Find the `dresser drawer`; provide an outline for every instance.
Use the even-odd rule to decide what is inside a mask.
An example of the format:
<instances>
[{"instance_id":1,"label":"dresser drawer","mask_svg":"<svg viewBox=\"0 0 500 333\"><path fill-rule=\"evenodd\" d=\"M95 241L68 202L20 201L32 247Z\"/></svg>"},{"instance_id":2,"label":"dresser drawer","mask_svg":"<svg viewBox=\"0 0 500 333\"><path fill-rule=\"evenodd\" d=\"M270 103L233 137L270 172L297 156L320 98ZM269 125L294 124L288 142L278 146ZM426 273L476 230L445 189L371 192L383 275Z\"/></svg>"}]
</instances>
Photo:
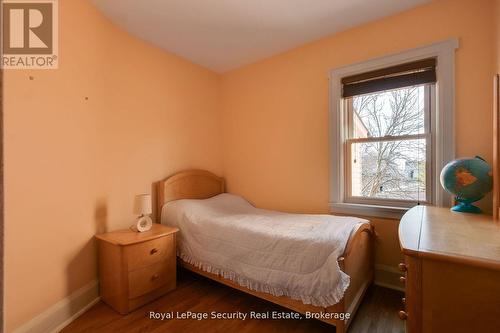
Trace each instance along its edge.
<instances>
[{"instance_id":1,"label":"dresser drawer","mask_svg":"<svg viewBox=\"0 0 500 333\"><path fill-rule=\"evenodd\" d=\"M129 300L143 295L162 287L170 285L175 286L175 268L175 260L169 260L165 261L161 261L150 266L135 270L128 273L129 287Z\"/></svg>"},{"instance_id":2,"label":"dresser drawer","mask_svg":"<svg viewBox=\"0 0 500 333\"><path fill-rule=\"evenodd\" d=\"M139 268L146 267L170 257L175 257L175 248L174 235L172 234L167 236L162 237L145 242L135 244L126 246L124 250L125 259L128 264L128 269L130 272Z\"/></svg>"},{"instance_id":3,"label":"dresser drawer","mask_svg":"<svg viewBox=\"0 0 500 333\"><path fill-rule=\"evenodd\" d=\"M401 310L398 314L400 318L406 320L406 331L410 333L414 332L419 333L421 332L421 319L422 315L421 300L421 282L420 278L421 272L421 264L420 259L410 256L404 256L404 263L399 266L402 273L403 273L401 277L405 290L405 301Z\"/></svg>"}]
</instances>

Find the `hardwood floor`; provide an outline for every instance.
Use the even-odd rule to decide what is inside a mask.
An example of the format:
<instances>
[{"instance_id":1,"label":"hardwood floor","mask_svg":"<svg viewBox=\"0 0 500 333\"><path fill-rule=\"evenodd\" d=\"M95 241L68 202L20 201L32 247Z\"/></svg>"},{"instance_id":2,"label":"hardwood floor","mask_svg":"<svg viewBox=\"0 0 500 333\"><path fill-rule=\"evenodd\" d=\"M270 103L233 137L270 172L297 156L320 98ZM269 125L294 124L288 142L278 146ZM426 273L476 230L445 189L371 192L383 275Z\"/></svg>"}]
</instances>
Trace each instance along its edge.
<instances>
[{"instance_id":1,"label":"hardwood floor","mask_svg":"<svg viewBox=\"0 0 500 333\"><path fill-rule=\"evenodd\" d=\"M206 312L209 316L212 311L223 313L231 313L237 311L242 313L276 311L290 312L288 310L183 270L180 270L178 288L159 299L125 316L121 316L101 301L68 326L62 332L68 333L91 332L118 332L123 333L138 332L201 332L205 333L220 332L230 333L237 332L335 332L333 327L319 321L310 319L267 320L249 319L241 320L235 319L219 320L215 319L201 320L192 319L156 320L148 317L150 311L161 312ZM397 316L397 310L402 308L401 301L402 293L373 285L368 291L351 325L348 333L359 333L363 332L378 333L395 333L404 332L404 323Z\"/></svg>"}]
</instances>

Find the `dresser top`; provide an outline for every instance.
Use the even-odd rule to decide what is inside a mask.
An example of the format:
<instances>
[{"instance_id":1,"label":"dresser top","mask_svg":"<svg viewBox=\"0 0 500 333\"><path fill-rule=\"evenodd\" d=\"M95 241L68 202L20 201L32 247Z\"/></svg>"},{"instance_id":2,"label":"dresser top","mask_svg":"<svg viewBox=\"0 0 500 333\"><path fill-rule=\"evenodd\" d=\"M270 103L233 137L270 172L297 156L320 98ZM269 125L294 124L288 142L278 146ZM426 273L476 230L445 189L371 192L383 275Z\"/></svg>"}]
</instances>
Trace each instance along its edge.
<instances>
[{"instance_id":1,"label":"dresser top","mask_svg":"<svg viewBox=\"0 0 500 333\"><path fill-rule=\"evenodd\" d=\"M139 232L128 229L120 230L96 235L96 238L117 245L128 245L142 242L147 241L168 235L176 232L180 229L173 227L168 227L157 223L153 223L152 227L149 231L143 232Z\"/></svg>"},{"instance_id":2,"label":"dresser top","mask_svg":"<svg viewBox=\"0 0 500 333\"><path fill-rule=\"evenodd\" d=\"M467 263L471 265L500 269L500 223L494 220L490 215L451 212L449 208L422 206L417 206L409 210L402 218L399 227L399 235L400 245L404 254L412 256L427 257L455 262Z\"/></svg>"}]
</instances>

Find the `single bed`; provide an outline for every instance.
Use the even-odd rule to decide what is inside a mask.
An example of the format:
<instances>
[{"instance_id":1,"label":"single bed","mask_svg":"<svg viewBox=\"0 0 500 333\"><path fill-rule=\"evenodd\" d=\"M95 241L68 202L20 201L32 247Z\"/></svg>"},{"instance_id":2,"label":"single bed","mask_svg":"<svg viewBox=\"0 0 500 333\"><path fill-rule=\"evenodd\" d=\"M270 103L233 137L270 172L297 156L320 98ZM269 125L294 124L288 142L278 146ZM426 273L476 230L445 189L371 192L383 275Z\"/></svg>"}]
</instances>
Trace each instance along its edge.
<instances>
[{"instance_id":1,"label":"single bed","mask_svg":"<svg viewBox=\"0 0 500 333\"><path fill-rule=\"evenodd\" d=\"M303 314L308 313L316 313L315 318L336 326L338 332L345 332L367 288L373 280L372 249L372 229L369 223L356 223L355 227L350 228L348 236L344 235L345 243L340 245L342 252L335 253L334 262L329 264L341 269L341 275L350 277L347 289L342 291L344 296L333 302L331 296L328 300L306 298L291 294L284 294L282 290L259 291L264 290L257 280L242 280L240 275L235 278L217 270L211 270L188 255L180 255L179 262L184 268L229 286ZM263 215L265 221L271 221L282 218L284 223L291 221L291 227L294 221L294 214L290 214L260 210L246 204L244 200L224 193L224 179L204 170L191 170L178 173L158 183L158 204L157 211L159 215L163 211L163 220L170 210L186 208L194 211L198 209L203 213L204 206L212 207L226 203L239 209L243 212L247 211L251 214ZM234 221L243 232L248 232L249 218L240 214L239 218ZM339 217L337 221L344 222L348 225L349 219ZM289 238L304 242L296 234ZM349 318L345 319L341 313L350 313ZM308 215L317 219L321 220L320 215ZM208 199L198 201L180 199ZM251 237L259 237L258 230ZM225 224L231 226L231 221L225 220ZM274 230L276 225L271 224L270 229ZM323 240L315 238L315 244ZM303 266L308 263L299 262L299 266ZM218 228L217 223L210 227ZM300 222L297 230L301 230ZM184 217L185 212L178 216Z\"/></svg>"}]
</instances>

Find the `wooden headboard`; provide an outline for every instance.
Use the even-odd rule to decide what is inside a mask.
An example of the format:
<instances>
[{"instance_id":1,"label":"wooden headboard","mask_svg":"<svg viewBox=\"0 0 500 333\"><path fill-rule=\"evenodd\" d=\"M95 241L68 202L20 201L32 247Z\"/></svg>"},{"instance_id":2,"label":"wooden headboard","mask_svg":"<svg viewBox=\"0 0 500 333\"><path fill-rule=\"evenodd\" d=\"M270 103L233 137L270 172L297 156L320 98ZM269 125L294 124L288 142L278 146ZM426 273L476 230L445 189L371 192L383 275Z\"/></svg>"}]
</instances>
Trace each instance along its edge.
<instances>
[{"instance_id":1,"label":"wooden headboard","mask_svg":"<svg viewBox=\"0 0 500 333\"><path fill-rule=\"evenodd\" d=\"M206 199L224 192L225 184L224 179L204 170L186 170L175 174L158 183L157 193L158 201L157 211L159 216L164 204L170 201L181 199Z\"/></svg>"}]
</instances>

